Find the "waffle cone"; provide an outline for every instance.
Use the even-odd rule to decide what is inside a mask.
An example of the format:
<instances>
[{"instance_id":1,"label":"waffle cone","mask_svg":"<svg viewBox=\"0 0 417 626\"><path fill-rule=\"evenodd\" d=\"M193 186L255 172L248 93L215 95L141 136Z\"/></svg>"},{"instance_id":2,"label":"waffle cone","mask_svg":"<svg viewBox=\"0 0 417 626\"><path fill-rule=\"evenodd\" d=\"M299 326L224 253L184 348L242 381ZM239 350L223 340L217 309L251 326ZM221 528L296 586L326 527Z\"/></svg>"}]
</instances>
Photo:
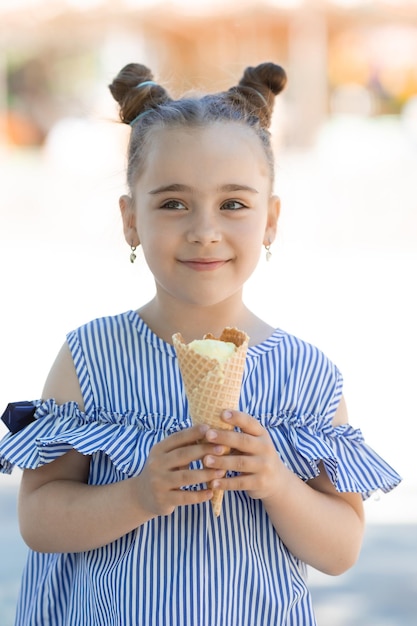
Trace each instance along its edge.
<instances>
[{"instance_id":1,"label":"waffle cone","mask_svg":"<svg viewBox=\"0 0 417 626\"><path fill-rule=\"evenodd\" d=\"M222 411L226 409L238 409L240 393L249 339L246 333L235 328L225 328L218 339L210 334L205 335L203 339L216 339L220 341L235 343L237 349L225 362L221 363L216 359L201 355L196 352L185 343L181 334L177 332L173 337L173 341L176 352L188 402L190 415L194 425L203 424L216 428L231 430L233 426L229 425L221 419ZM215 515L219 517L221 509L223 496L223 490L215 490L211 502Z\"/></svg>"}]
</instances>

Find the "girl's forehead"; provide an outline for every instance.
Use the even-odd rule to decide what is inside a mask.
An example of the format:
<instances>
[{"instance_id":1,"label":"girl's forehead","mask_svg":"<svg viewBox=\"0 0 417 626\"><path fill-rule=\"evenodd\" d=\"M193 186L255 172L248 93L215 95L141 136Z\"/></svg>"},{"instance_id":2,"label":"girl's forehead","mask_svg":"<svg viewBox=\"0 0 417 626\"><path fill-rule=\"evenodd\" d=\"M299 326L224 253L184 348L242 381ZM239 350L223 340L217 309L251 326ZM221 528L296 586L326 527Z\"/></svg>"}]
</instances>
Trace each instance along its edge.
<instances>
[{"instance_id":1,"label":"girl's forehead","mask_svg":"<svg viewBox=\"0 0 417 626\"><path fill-rule=\"evenodd\" d=\"M234 158L265 161L266 159L263 147L259 138L251 128L239 122L221 121L223 122L211 122L204 126L194 126L188 125L161 127L150 129L147 139L146 161L176 158L181 154L188 159L192 153L193 158L211 157L224 158L229 156Z\"/></svg>"},{"instance_id":2,"label":"girl's forehead","mask_svg":"<svg viewBox=\"0 0 417 626\"><path fill-rule=\"evenodd\" d=\"M131 169L132 178L131 193L141 193L150 188L157 188L169 183L182 183L186 181L193 181L193 186L201 189L203 185L212 187L226 184L259 179L255 186L266 187L270 193L273 182L272 168L261 140L253 129L241 122L229 121L210 121L204 125L190 124L160 125L148 129L145 141L142 145L135 174Z\"/></svg>"},{"instance_id":3,"label":"girl's forehead","mask_svg":"<svg viewBox=\"0 0 417 626\"><path fill-rule=\"evenodd\" d=\"M149 130L149 135L154 139L159 139L163 142L167 140L177 142L189 142L195 141L199 143L203 139L208 143L211 141L220 142L225 136L229 139L232 138L236 141L247 141L257 143L261 143L255 132L249 127L243 123L234 121L211 121L203 125L196 125L188 124L157 127Z\"/></svg>"}]
</instances>

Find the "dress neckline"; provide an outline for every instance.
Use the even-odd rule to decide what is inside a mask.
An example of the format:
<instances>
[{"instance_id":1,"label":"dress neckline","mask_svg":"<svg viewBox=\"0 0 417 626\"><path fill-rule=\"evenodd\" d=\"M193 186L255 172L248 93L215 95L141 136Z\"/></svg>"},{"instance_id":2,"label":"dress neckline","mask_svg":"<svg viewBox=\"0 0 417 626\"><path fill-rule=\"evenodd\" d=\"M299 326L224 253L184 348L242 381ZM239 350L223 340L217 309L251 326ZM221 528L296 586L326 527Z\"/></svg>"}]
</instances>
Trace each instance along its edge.
<instances>
[{"instance_id":1,"label":"dress neckline","mask_svg":"<svg viewBox=\"0 0 417 626\"><path fill-rule=\"evenodd\" d=\"M174 346L162 339L157 335L151 329L144 321L137 312L133 310L129 310L125 314L132 324L145 339L149 343L162 352L166 353L171 356L175 357L176 355ZM258 344L253 346L249 346L247 354L250 356L257 356L274 349L286 334L283 330L276 328L268 338Z\"/></svg>"}]
</instances>

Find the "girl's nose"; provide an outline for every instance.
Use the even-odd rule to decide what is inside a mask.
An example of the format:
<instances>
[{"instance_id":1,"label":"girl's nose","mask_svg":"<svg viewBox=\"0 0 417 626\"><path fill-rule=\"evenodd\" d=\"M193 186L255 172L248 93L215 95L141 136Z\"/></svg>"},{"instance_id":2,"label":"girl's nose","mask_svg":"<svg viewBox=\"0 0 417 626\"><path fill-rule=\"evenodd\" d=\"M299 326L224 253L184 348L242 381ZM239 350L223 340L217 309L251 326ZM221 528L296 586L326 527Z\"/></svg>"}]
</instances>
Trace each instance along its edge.
<instances>
[{"instance_id":1,"label":"girl's nose","mask_svg":"<svg viewBox=\"0 0 417 626\"><path fill-rule=\"evenodd\" d=\"M218 242L221 238L221 233L217 221L214 216L204 213L199 214L196 212L192 217L187 234L187 241L191 243L199 243L205 245Z\"/></svg>"}]
</instances>

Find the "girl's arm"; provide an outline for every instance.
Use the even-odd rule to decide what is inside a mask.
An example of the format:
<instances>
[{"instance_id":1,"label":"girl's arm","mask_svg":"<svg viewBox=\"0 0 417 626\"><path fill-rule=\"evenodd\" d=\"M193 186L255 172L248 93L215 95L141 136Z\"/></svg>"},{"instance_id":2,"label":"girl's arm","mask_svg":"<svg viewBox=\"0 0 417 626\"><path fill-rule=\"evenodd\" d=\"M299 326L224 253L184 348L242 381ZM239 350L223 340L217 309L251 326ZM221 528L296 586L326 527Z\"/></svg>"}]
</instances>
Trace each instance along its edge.
<instances>
[{"instance_id":1,"label":"girl's arm","mask_svg":"<svg viewBox=\"0 0 417 626\"><path fill-rule=\"evenodd\" d=\"M278 534L289 550L298 558L319 570L329 574L341 574L354 564L359 554L364 530L364 515L361 495L352 493L339 493L329 479L323 466L320 466L320 476L305 483L283 464L267 432L257 420L246 414L236 411L229 411L227 421L242 431L210 430L205 434L208 440L220 446L226 446L234 450L234 454L221 456L210 454L202 460L206 466L239 472L237 477L217 479L210 485L214 488L233 490L245 490L252 498L261 499ZM343 402L334 423L342 423L346 416L345 406Z\"/></svg>"},{"instance_id":2,"label":"girl's arm","mask_svg":"<svg viewBox=\"0 0 417 626\"><path fill-rule=\"evenodd\" d=\"M223 476L224 472L206 468L199 470L189 470L189 464L209 453L214 446L204 441L205 428L200 426L183 430L168 437L153 447L142 472L139 476L111 484L99 486L88 485L90 458L72 450L56 460L33 470L24 470L19 497L19 517L21 533L27 544L33 549L40 552L77 552L96 548L111 542L136 528L156 516L170 514L176 506L202 502L212 497L211 490L185 490L180 488L188 485L209 482L217 476ZM82 410L83 402L72 358L68 346L64 345L57 358L47 379L43 393L43 398L54 398L58 404L72 400L77 402Z\"/></svg>"}]
</instances>

